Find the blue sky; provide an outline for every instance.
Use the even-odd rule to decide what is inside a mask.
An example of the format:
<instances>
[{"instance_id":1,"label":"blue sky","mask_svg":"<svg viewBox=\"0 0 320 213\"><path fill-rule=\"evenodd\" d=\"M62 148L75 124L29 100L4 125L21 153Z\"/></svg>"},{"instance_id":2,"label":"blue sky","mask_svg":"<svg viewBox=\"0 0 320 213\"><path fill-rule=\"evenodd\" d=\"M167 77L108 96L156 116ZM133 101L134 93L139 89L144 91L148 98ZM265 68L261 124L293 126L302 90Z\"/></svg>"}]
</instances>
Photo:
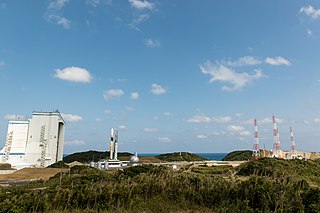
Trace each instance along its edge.
<instances>
[{"instance_id":1,"label":"blue sky","mask_svg":"<svg viewBox=\"0 0 320 213\"><path fill-rule=\"evenodd\" d=\"M260 143L268 149L272 149L272 127L271 118L273 114L277 117L282 147L286 150L290 149L289 127L292 126L298 151L320 151L320 1L277 0L261 1L223 1L115 0L36 0L30 1L0 0L0 117L0 145L4 144L8 120L17 117L30 117L33 111L48 111L59 109L67 123L65 138L65 153L88 150L104 150L108 148L109 128L114 127L119 129L120 151L155 152L189 151L194 152L227 152L240 149L252 149L253 140L253 119L258 118Z\"/></svg>"}]
</instances>

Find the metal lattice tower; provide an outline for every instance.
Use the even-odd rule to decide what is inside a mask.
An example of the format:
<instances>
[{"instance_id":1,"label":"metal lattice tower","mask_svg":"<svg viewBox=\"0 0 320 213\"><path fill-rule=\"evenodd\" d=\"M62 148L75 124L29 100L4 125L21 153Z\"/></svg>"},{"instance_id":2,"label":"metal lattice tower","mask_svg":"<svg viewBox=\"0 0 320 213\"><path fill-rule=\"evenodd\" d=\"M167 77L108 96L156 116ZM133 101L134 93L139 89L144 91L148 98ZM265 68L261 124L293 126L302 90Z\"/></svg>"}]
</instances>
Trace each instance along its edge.
<instances>
[{"instance_id":1,"label":"metal lattice tower","mask_svg":"<svg viewBox=\"0 0 320 213\"><path fill-rule=\"evenodd\" d=\"M294 139L293 134L292 127L290 127L290 133L291 147L291 155L297 155L297 152Z\"/></svg>"},{"instance_id":2,"label":"metal lattice tower","mask_svg":"<svg viewBox=\"0 0 320 213\"><path fill-rule=\"evenodd\" d=\"M259 145L259 141L258 128L257 121L258 120L254 119L254 143L252 153L253 158L257 158L261 156L260 151Z\"/></svg>"},{"instance_id":3,"label":"metal lattice tower","mask_svg":"<svg viewBox=\"0 0 320 213\"><path fill-rule=\"evenodd\" d=\"M9 158L9 156L11 149L13 137L13 131L11 131L11 132L7 134L5 146L4 151L4 156L2 158L2 163L6 162Z\"/></svg>"},{"instance_id":4,"label":"metal lattice tower","mask_svg":"<svg viewBox=\"0 0 320 213\"><path fill-rule=\"evenodd\" d=\"M45 125L43 125L41 126L40 139L41 152L40 165L41 167L45 167L45 159L46 155L47 141L44 137L45 137Z\"/></svg>"},{"instance_id":5,"label":"metal lattice tower","mask_svg":"<svg viewBox=\"0 0 320 213\"><path fill-rule=\"evenodd\" d=\"M273 124L273 137L274 141L273 146L273 157L282 157L282 152L280 142L279 132L277 126L275 117L274 114L272 118Z\"/></svg>"}]
</instances>

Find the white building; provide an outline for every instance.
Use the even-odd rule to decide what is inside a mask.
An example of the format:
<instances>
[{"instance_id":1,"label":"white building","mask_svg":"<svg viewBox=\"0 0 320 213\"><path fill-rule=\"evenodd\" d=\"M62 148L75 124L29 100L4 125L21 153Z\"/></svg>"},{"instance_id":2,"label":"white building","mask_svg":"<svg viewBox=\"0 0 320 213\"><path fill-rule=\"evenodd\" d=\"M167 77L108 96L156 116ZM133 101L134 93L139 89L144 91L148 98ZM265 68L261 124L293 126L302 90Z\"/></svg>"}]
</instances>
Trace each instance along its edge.
<instances>
[{"instance_id":1,"label":"white building","mask_svg":"<svg viewBox=\"0 0 320 213\"><path fill-rule=\"evenodd\" d=\"M33 167L45 167L58 161L62 160L64 139L64 131L65 123L58 110L53 112L33 112L32 118L27 120L15 120L9 121L6 142L4 147L0 152L0 159L2 163L9 163L16 168Z\"/></svg>"}]
</instances>

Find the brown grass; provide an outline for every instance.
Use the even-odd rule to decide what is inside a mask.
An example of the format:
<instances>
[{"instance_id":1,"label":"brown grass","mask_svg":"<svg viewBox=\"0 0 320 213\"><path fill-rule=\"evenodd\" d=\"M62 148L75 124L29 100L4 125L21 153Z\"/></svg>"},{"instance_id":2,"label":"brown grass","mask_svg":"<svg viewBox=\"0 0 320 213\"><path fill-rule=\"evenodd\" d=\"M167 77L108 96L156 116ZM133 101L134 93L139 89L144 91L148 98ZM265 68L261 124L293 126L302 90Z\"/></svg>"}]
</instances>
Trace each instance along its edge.
<instances>
[{"instance_id":1,"label":"brown grass","mask_svg":"<svg viewBox=\"0 0 320 213\"><path fill-rule=\"evenodd\" d=\"M0 180L33 180L38 179L47 180L51 177L55 175L60 172L67 172L70 170L68 169L62 168L64 169L56 168L26 168L22 169L10 174L0 174Z\"/></svg>"}]
</instances>

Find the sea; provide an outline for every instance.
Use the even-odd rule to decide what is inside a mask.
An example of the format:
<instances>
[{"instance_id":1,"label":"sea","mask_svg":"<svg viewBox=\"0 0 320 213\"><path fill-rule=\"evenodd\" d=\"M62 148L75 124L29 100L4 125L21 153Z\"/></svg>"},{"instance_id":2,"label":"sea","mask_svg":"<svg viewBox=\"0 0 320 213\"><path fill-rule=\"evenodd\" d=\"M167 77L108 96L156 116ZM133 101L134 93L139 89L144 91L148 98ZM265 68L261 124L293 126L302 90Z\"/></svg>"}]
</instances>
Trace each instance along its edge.
<instances>
[{"instance_id":1,"label":"sea","mask_svg":"<svg viewBox=\"0 0 320 213\"><path fill-rule=\"evenodd\" d=\"M193 153L196 154L209 160L221 160L229 153ZM163 153L138 153L138 156L156 156L161 154L165 154Z\"/></svg>"}]
</instances>

